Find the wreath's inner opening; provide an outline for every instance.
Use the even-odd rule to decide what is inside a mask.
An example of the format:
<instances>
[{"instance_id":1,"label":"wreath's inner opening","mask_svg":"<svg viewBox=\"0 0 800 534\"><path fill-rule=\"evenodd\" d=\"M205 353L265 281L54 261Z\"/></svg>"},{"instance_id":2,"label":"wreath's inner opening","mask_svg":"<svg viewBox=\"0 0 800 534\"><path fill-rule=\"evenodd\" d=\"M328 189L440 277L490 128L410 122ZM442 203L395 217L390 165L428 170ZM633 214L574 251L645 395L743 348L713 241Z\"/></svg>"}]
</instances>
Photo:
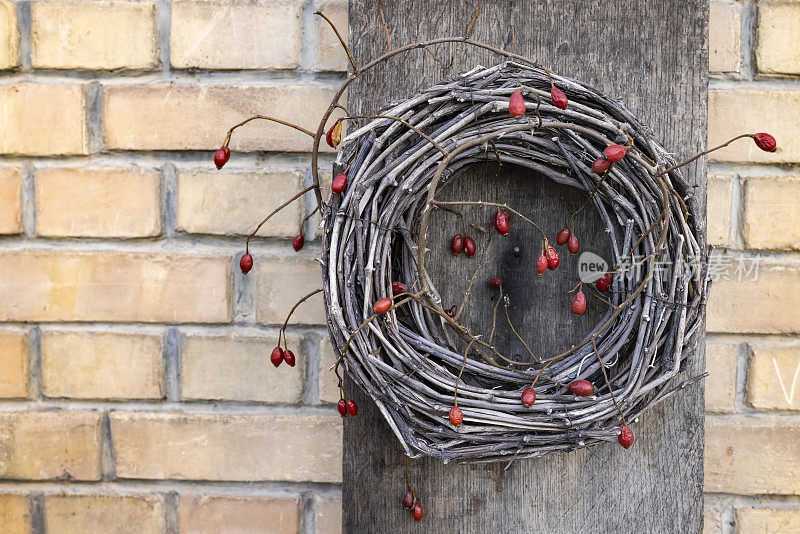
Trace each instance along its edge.
<instances>
[{"instance_id":1,"label":"wreath's inner opening","mask_svg":"<svg viewBox=\"0 0 800 534\"><path fill-rule=\"evenodd\" d=\"M536 228L511 213L510 233L505 237L498 235L491 223L497 208L465 205L451 207L464 217L440 208L432 213L428 232L430 252L426 261L426 268L442 298L444 309L461 304L471 279L481 264L460 321L475 335L491 336L493 345L504 355L517 361L532 361L525 344L537 358L546 358L563 351L582 340L602 318L608 307L593 288L582 286L588 302L586 312L581 316L572 315L570 304L577 290L570 293L579 283L579 262L583 253L594 253L612 264L610 240L593 204L588 204L574 220L574 232L580 242L580 251L572 256L566 246L556 245L556 234L569 223L570 214L576 211L588 197L587 192L557 183L530 169L510 164L483 163L471 166L450 183L439 187L435 199L442 201L484 201L504 203L533 220L543 231L560 256L560 266L539 276L535 264L542 251L542 235ZM464 252L455 257L449 249L453 235L466 233L475 238L478 252L470 259ZM489 287L488 279L501 276L505 298L498 303L500 292ZM473 224L483 227L486 233L474 228ZM514 329L520 335L525 345L515 336Z\"/></svg>"}]
</instances>

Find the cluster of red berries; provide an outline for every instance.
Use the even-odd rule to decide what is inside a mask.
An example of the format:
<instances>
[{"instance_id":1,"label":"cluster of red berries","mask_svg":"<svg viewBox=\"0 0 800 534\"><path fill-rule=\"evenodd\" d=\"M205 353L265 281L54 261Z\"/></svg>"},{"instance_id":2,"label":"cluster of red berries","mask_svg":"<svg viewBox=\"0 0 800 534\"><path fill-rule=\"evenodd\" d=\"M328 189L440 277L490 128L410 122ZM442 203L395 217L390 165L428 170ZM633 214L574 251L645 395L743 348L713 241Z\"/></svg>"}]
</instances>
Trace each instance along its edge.
<instances>
[{"instance_id":1,"label":"cluster of red berries","mask_svg":"<svg viewBox=\"0 0 800 534\"><path fill-rule=\"evenodd\" d=\"M463 250L468 257L473 257L476 252L476 244L473 238L469 236L464 237L460 234L456 234L451 240L450 248L452 253L455 255L459 255Z\"/></svg>"},{"instance_id":2,"label":"cluster of red berries","mask_svg":"<svg viewBox=\"0 0 800 534\"><path fill-rule=\"evenodd\" d=\"M579 250L579 241L576 235L574 235L568 228L564 228L557 234L556 241L559 246L566 244L569 251L572 255L576 255Z\"/></svg>"},{"instance_id":3,"label":"cluster of red berries","mask_svg":"<svg viewBox=\"0 0 800 534\"><path fill-rule=\"evenodd\" d=\"M605 173L611 166L611 164L621 161L625 156L627 152L627 147L616 144L605 147L603 155L594 160L591 168L594 173L599 174Z\"/></svg>"},{"instance_id":4,"label":"cluster of red berries","mask_svg":"<svg viewBox=\"0 0 800 534\"><path fill-rule=\"evenodd\" d=\"M355 417L357 415L358 409L357 404L351 399L346 400L342 397L337 404L337 409L342 418L344 418L348 415Z\"/></svg>"},{"instance_id":5,"label":"cluster of red berries","mask_svg":"<svg viewBox=\"0 0 800 534\"><path fill-rule=\"evenodd\" d=\"M560 257L555 248L545 241L542 248L542 252L536 263L537 271L539 275L543 275L547 269L554 270L560 265Z\"/></svg>"},{"instance_id":6,"label":"cluster of red berries","mask_svg":"<svg viewBox=\"0 0 800 534\"><path fill-rule=\"evenodd\" d=\"M277 368L281 363L285 361L289 366L294 367L296 362L295 356L292 351L288 348L284 350L280 346L276 346L273 350L271 354L270 359L271 363Z\"/></svg>"},{"instance_id":7,"label":"cluster of red berries","mask_svg":"<svg viewBox=\"0 0 800 534\"><path fill-rule=\"evenodd\" d=\"M411 511L411 514L414 520L418 522L422 520L423 516L423 510L421 505L416 496L412 491L408 491L402 500L401 504L403 508Z\"/></svg>"},{"instance_id":8,"label":"cluster of red berries","mask_svg":"<svg viewBox=\"0 0 800 534\"><path fill-rule=\"evenodd\" d=\"M526 111L526 107L524 99L520 91L516 90L510 95L508 108L510 116L517 118L524 116ZM564 92L551 83L551 101L554 106L563 110L568 107L568 99Z\"/></svg>"}]
</instances>

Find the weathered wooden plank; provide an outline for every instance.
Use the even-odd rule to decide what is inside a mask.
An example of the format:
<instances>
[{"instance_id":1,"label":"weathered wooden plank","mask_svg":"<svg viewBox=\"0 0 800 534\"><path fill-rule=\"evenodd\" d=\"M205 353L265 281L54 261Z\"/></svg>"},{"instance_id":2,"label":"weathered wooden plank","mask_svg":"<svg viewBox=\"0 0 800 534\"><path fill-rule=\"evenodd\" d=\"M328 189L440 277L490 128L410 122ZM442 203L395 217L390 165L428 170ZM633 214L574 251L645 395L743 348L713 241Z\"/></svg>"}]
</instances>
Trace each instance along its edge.
<instances>
[{"instance_id":1,"label":"weathered wooden plank","mask_svg":"<svg viewBox=\"0 0 800 534\"><path fill-rule=\"evenodd\" d=\"M638 442L628 451L613 444L506 465L472 466L445 465L433 460L412 460L409 473L422 498L426 517L417 526L399 504L404 492L404 457L394 437L369 400L351 391L361 407L358 418L346 420L344 438L344 532L496 532L700 532L702 516L703 390L699 385L682 393L642 417L634 427ZM487 0L472 34L475 39L509 48L513 36L515 51L536 59L561 73L579 79L624 102L675 152L688 155L703 148L706 128L707 46L707 2L703 0L666 0L661 2L564 0L560 2ZM565 268L538 280L532 261L538 256L538 240L529 228L516 228L510 239L492 239L489 269L504 277L512 296L511 317L516 327L533 337L533 352L547 353L581 338L601 312L598 306L578 320L570 316L565 291L571 259L565 258ZM565 222L567 214L585 197L581 193L550 183L521 168L505 167L495 181L495 166L487 165L476 169L456 186L442 192L441 199L506 199L527 213L535 213L551 237ZM417 51L393 60L357 81L348 92L348 108L357 112L373 112L389 99L402 98L448 74L425 52ZM386 0L383 7L395 46L433 37L465 34L478 2L405 0ZM387 50L376 0L350 0L350 40L356 61L361 64ZM442 273L434 280L444 298L459 303L465 282L478 262L446 254L450 231L431 237L430 273ZM452 72L499 61L489 53L456 45L436 48L438 57L455 59ZM609 250L597 218L590 214L579 223L584 248L602 252ZM482 284L466 322L483 332L491 318L491 294ZM705 215L705 169L702 163L689 169L690 179L701 186L692 202L699 216ZM453 215L439 214L430 227L457 228ZM702 350L695 358L692 371L703 370ZM486 212L472 211L476 222L488 222ZM503 342L516 347L511 353L523 354L510 338Z\"/></svg>"}]
</instances>

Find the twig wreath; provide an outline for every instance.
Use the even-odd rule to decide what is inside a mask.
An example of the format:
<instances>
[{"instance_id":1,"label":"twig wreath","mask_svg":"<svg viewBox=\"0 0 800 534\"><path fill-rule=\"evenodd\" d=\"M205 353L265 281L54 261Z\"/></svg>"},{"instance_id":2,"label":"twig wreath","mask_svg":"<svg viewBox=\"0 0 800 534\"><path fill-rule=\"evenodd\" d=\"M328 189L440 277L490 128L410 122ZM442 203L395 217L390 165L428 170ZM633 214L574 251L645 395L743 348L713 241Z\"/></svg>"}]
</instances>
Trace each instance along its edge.
<instances>
[{"instance_id":1,"label":"twig wreath","mask_svg":"<svg viewBox=\"0 0 800 534\"><path fill-rule=\"evenodd\" d=\"M774 152L777 143L768 133L745 134L679 163L622 104L577 81L559 75L523 57L465 37L441 38L396 48L359 68L334 26L353 68L337 93L314 133L280 119L258 115L231 128L214 160L220 169L230 158L228 146L233 130L257 118L277 122L307 133L314 141L311 164L315 184L293 196L264 219L250 236L239 266L245 274L254 266L248 243L270 217L307 192L314 191L324 228L321 259L323 287L302 298L290 311L271 356L272 365L295 365L295 356L286 343L285 330L295 308L317 292L323 293L331 339L340 356L333 370L338 378L341 398L337 407L342 417L357 415L358 406L344 392L343 371L373 399L409 457L430 456L446 461L485 462L533 457L616 440L626 449L634 443L630 422L647 409L704 376L681 379L679 375L697 347L708 290L707 251L701 246L703 227L686 201L693 191L679 168L742 137L751 137L761 149ZM522 224L534 225L541 237L541 255L536 265L539 275L559 267L559 253L531 215L521 213L510 205L483 201L444 202L436 199L438 188L457 179L473 165L491 161L527 167L552 180L587 192L587 198L554 239L574 255L581 248L573 222L591 204L607 228L614 266L592 283L577 281L570 311L582 316L590 299L607 310L592 332L561 354L537 357L506 315L510 328L530 358L524 361L507 357L492 344L493 333L474 333L459 318L470 297L469 288L460 304L446 310L426 268L427 254L475 254L478 245L471 236L454 235L449 250L428 250L429 219L433 209L456 210L460 205L483 206L495 230L503 237ZM376 116L351 115L338 101L352 80L397 54L442 43L462 43L490 50L506 58L504 64L477 68L384 107ZM317 164L321 139L338 149L329 201L323 201ZM403 504L418 521L423 516L418 498L409 482ZM501 278L485 281L500 294L493 313L504 300ZM338 107L347 114L326 130L330 116ZM342 139L342 123L357 120L355 129ZM305 218L292 245L302 250ZM476 283L479 267L469 284Z\"/></svg>"}]
</instances>

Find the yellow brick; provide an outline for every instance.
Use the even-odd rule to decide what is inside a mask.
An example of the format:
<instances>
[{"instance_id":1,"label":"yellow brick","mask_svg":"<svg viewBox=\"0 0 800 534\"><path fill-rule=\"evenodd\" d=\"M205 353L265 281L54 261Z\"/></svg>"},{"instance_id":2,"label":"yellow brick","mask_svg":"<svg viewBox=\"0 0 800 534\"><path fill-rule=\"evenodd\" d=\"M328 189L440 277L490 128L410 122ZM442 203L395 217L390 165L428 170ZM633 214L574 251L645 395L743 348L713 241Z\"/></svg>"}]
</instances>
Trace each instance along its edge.
<instances>
[{"instance_id":1,"label":"yellow brick","mask_svg":"<svg viewBox=\"0 0 800 534\"><path fill-rule=\"evenodd\" d=\"M707 233L708 244L719 246L730 246L729 234L731 225L732 183L732 177L728 175L711 175L708 180L707 215L708 224Z\"/></svg>"},{"instance_id":2,"label":"yellow brick","mask_svg":"<svg viewBox=\"0 0 800 534\"><path fill-rule=\"evenodd\" d=\"M744 184L744 237L748 247L756 249L800 249L800 176L784 177L749 178Z\"/></svg>"},{"instance_id":3,"label":"yellow brick","mask_svg":"<svg viewBox=\"0 0 800 534\"><path fill-rule=\"evenodd\" d=\"M730 279L724 279L722 275L714 282L710 293L707 320L708 331L715 332L746 333L800 333L800 266L793 264L779 264L746 258L742 261L745 271L752 268L753 274L742 273L741 281L736 273L739 263L737 257L733 257L725 275ZM757 281L752 279L757 272Z\"/></svg>"},{"instance_id":4,"label":"yellow brick","mask_svg":"<svg viewBox=\"0 0 800 534\"><path fill-rule=\"evenodd\" d=\"M756 52L757 64L760 71L770 73L800 74L800 50L797 45L797 40L800 33L800 5L794 2L782 3L759 3L758 12L758 27L757 38L758 46Z\"/></svg>"},{"instance_id":5,"label":"yellow brick","mask_svg":"<svg viewBox=\"0 0 800 534\"><path fill-rule=\"evenodd\" d=\"M281 415L207 415L111 413L111 429L117 462L116 473L119 478L151 479L253 481L273 480L292 481L341 482L341 454L342 424L339 416Z\"/></svg>"},{"instance_id":6,"label":"yellow brick","mask_svg":"<svg viewBox=\"0 0 800 534\"><path fill-rule=\"evenodd\" d=\"M101 475L100 466L100 452L101 442L100 431L101 413L55 412L15 412L0 414L0 478L39 480L62 478L81 480L99 480Z\"/></svg>"},{"instance_id":7,"label":"yellow brick","mask_svg":"<svg viewBox=\"0 0 800 534\"><path fill-rule=\"evenodd\" d=\"M0 167L0 206L2 206L2 210L0 210L0 234L15 234L22 232L21 219L21 197L22 177L19 169L10 167Z\"/></svg>"},{"instance_id":8,"label":"yellow brick","mask_svg":"<svg viewBox=\"0 0 800 534\"><path fill-rule=\"evenodd\" d=\"M46 497L44 511L47 531L62 534L79 534L92 533L115 534L163 534L166 530L164 497L156 495L55 495Z\"/></svg>"},{"instance_id":9,"label":"yellow brick","mask_svg":"<svg viewBox=\"0 0 800 534\"><path fill-rule=\"evenodd\" d=\"M315 29L317 37L315 43L315 66L317 70L336 71L346 71L350 65L347 55L331 27L318 16L315 20ZM325 14L336 26L343 38L347 40L349 35L348 12L348 4L344 1L330 1L317 3L317 9Z\"/></svg>"},{"instance_id":10,"label":"yellow brick","mask_svg":"<svg viewBox=\"0 0 800 534\"><path fill-rule=\"evenodd\" d=\"M715 510L706 508L703 514L703 534L722 534L722 521L720 512Z\"/></svg>"},{"instance_id":11,"label":"yellow brick","mask_svg":"<svg viewBox=\"0 0 800 534\"><path fill-rule=\"evenodd\" d=\"M157 65L156 44L156 19L155 4L150 2L100 1L62 1L58 2L32 2L31 14L32 64L38 68L67 69L86 69L107 70L124 68L133 69L148 69Z\"/></svg>"},{"instance_id":12,"label":"yellow brick","mask_svg":"<svg viewBox=\"0 0 800 534\"><path fill-rule=\"evenodd\" d=\"M0 331L0 379L0 398L23 398L28 396L27 386L28 364L28 335L22 331Z\"/></svg>"},{"instance_id":13,"label":"yellow brick","mask_svg":"<svg viewBox=\"0 0 800 534\"><path fill-rule=\"evenodd\" d=\"M0 321L113 321L170 322L225 322L229 321L230 265L228 257L199 256L170 254L91 252L0 252L0 295Z\"/></svg>"},{"instance_id":14,"label":"yellow brick","mask_svg":"<svg viewBox=\"0 0 800 534\"><path fill-rule=\"evenodd\" d=\"M182 397L188 399L203 399L292 403L300 403L302 396L306 355L298 337L288 337L289 347L296 356L297 363L294 368L283 363L276 369L269 360L269 355L277 343L277 338L231 336L205 336L189 337L184 340L181 359Z\"/></svg>"},{"instance_id":15,"label":"yellow brick","mask_svg":"<svg viewBox=\"0 0 800 534\"><path fill-rule=\"evenodd\" d=\"M20 84L0 86L0 130L3 134L0 138L0 153L31 155L87 154L87 133L85 123L85 103L84 86L75 84L44 84L20 83Z\"/></svg>"},{"instance_id":16,"label":"yellow brick","mask_svg":"<svg viewBox=\"0 0 800 534\"><path fill-rule=\"evenodd\" d=\"M734 402L736 390L736 384L738 349L738 345L729 343L707 342L706 347L706 371L710 373L706 380L706 389L705 393L706 405L706 410L712 412L734 412Z\"/></svg>"},{"instance_id":17,"label":"yellow brick","mask_svg":"<svg viewBox=\"0 0 800 534\"><path fill-rule=\"evenodd\" d=\"M78 237L142 237L158 235L161 226L160 209L160 179L157 172L141 169L123 169L48 168L37 170L35 178L36 202L36 230L39 235Z\"/></svg>"},{"instance_id":18,"label":"yellow brick","mask_svg":"<svg viewBox=\"0 0 800 534\"><path fill-rule=\"evenodd\" d=\"M751 345L752 356L749 362L747 388L747 399L752 406L759 409L784 410L800 410L800 345L785 343L755 343Z\"/></svg>"},{"instance_id":19,"label":"yellow brick","mask_svg":"<svg viewBox=\"0 0 800 534\"><path fill-rule=\"evenodd\" d=\"M337 360L338 356L335 351L327 333L325 333L321 341L319 348L320 354L319 387L320 400L323 402L335 403L339 401L340 395L338 387L338 380L334 372L331 368Z\"/></svg>"},{"instance_id":20,"label":"yellow brick","mask_svg":"<svg viewBox=\"0 0 800 534\"><path fill-rule=\"evenodd\" d=\"M768 417L740 418L706 416L705 477L704 490L708 492L743 494L800 494L800 477L796 477L796 468L800 460L800 447L796 446L800 438L800 424L785 419Z\"/></svg>"},{"instance_id":21,"label":"yellow brick","mask_svg":"<svg viewBox=\"0 0 800 534\"><path fill-rule=\"evenodd\" d=\"M787 534L800 532L800 510L749 509L738 509L736 512L736 518L737 532L743 534Z\"/></svg>"},{"instance_id":22,"label":"yellow brick","mask_svg":"<svg viewBox=\"0 0 800 534\"><path fill-rule=\"evenodd\" d=\"M265 497L211 496L204 494L185 494L180 496L179 514L180 534L254 533L267 532L271 534L295 534L301 530L299 498Z\"/></svg>"},{"instance_id":23,"label":"yellow brick","mask_svg":"<svg viewBox=\"0 0 800 534\"><path fill-rule=\"evenodd\" d=\"M42 366L42 393L48 397L131 399L157 399L162 397L162 385L163 365L161 336L87 331L72 332L44 331L41 340Z\"/></svg>"},{"instance_id":24,"label":"yellow brick","mask_svg":"<svg viewBox=\"0 0 800 534\"><path fill-rule=\"evenodd\" d=\"M709 20L709 70L719 72L738 72L740 67L741 45L741 6L737 3L713 1L710 3Z\"/></svg>"},{"instance_id":25,"label":"yellow brick","mask_svg":"<svg viewBox=\"0 0 800 534\"><path fill-rule=\"evenodd\" d=\"M334 92L330 88L310 85L248 86L234 86L160 85L110 85L105 88L103 107L103 130L106 147L113 149L156 150L217 150L223 141L228 128L257 113L267 114L315 131L320 119L329 104ZM253 151L257 150L307 152L311 150L313 143L310 137L289 127L266 121L255 121L235 131L231 145L232 150ZM212 153L208 154L208 167L212 168Z\"/></svg>"},{"instance_id":26,"label":"yellow brick","mask_svg":"<svg viewBox=\"0 0 800 534\"><path fill-rule=\"evenodd\" d=\"M176 0L172 5L170 44L171 64L178 68L233 69L289 69L298 67L301 51L301 25L302 3L293 1L276 3L221 1L198 1Z\"/></svg>"},{"instance_id":27,"label":"yellow brick","mask_svg":"<svg viewBox=\"0 0 800 534\"><path fill-rule=\"evenodd\" d=\"M5 69L15 67L19 65L19 35L17 22L15 2L7 1L4 0L0 2L0 69Z\"/></svg>"},{"instance_id":28,"label":"yellow brick","mask_svg":"<svg viewBox=\"0 0 800 534\"><path fill-rule=\"evenodd\" d=\"M342 502L340 497L318 497L316 504L316 534L341 534L342 530Z\"/></svg>"},{"instance_id":29,"label":"yellow brick","mask_svg":"<svg viewBox=\"0 0 800 534\"><path fill-rule=\"evenodd\" d=\"M196 171L179 173L178 185L177 228L185 232L205 234L227 234L248 235L265 216L301 190L301 177L298 172L258 173L226 172L215 171L209 172ZM286 207L261 228L258 235L265 236L293 237L297 235L302 217L302 199Z\"/></svg>"},{"instance_id":30,"label":"yellow brick","mask_svg":"<svg viewBox=\"0 0 800 534\"><path fill-rule=\"evenodd\" d=\"M723 143L737 135L747 133L768 132L776 138L778 151L774 153L765 152L759 149L751 139L737 140L729 146L710 155L711 159L721 161L780 163L800 161L800 136L797 132L796 116L800 116L800 90L748 90L721 89L709 91L709 105L708 146L712 147Z\"/></svg>"},{"instance_id":31,"label":"yellow brick","mask_svg":"<svg viewBox=\"0 0 800 534\"><path fill-rule=\"evenodd\" d=\"M0 525L2 525L4 534L30 534L32 531L32 527L30 511L30 505L27 496L23 495L9 494L0 495Z\"/></svg>"},{"instance_id":32,"label":"yellow brick","mask_svg":"<svg viewBox=\"0 0 800 534\"><path fill-rule=\"evenodd\" d=\"M295 302L312 291L321 287L321 269L319 263L311 257L303 256L292 257L288 259L254 255L257 275L257 319L260 323L271 324L283 324L289 311ZM325 324L325 315L321 295L317 294L299 306L291 317L290 324Z\"/></svg>"}]
</instances>

